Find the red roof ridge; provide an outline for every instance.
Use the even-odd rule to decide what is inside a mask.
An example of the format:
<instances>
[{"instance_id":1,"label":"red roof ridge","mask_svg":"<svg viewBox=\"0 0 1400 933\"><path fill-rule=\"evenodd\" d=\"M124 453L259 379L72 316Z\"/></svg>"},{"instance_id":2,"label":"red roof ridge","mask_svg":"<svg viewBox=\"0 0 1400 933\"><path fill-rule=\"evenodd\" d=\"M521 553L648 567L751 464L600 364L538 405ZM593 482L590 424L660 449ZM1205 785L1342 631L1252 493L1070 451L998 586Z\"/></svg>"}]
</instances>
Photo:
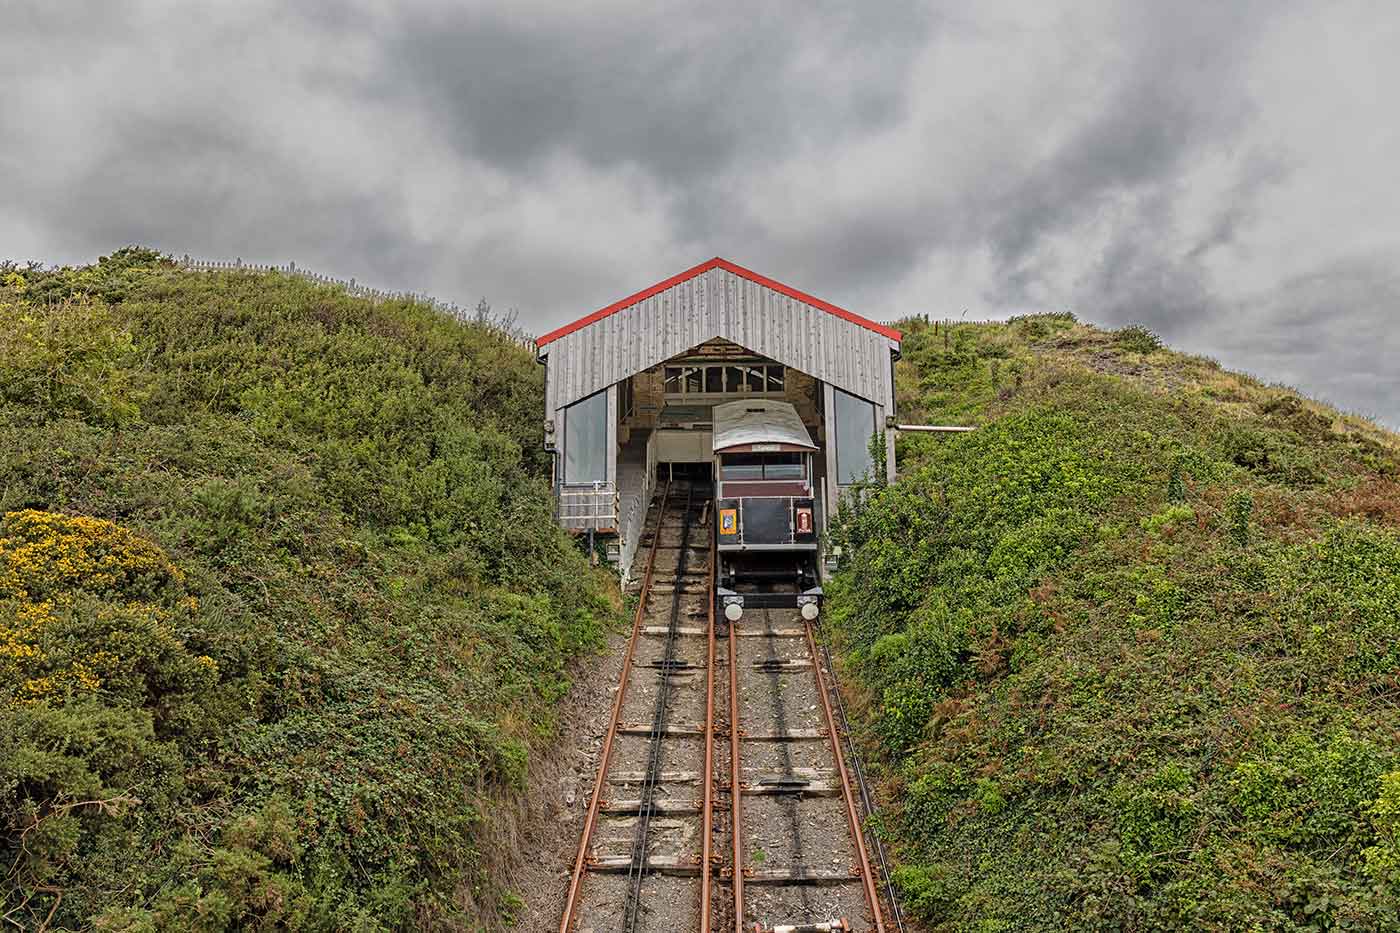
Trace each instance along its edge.
<instances>
[{"instance_id":1,"label":"red roof ridge","mask_svg":"<svg viewBox=\"0 0 1400 933\"><path fill-rule=\"evenodd\" d=\"M536 341L537 348L543 346L674 286L715 268L721 268L743 278L820 309L896 341L902 341L902 332L875 322L855 313L764 276L717 256L687 270L653 285L541 336Z\"/></svg>"}]
</instances>

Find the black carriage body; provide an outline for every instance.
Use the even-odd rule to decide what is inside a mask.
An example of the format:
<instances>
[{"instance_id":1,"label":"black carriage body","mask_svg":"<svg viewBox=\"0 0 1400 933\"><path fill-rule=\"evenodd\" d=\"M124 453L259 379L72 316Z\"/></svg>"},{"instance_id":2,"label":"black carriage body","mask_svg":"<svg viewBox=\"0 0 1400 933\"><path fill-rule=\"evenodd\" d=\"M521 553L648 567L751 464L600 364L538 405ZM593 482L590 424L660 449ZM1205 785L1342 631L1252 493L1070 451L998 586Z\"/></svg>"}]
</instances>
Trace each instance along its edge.
<instances>
[{"instance_id":1,"label":"black carriage body","mask_svg":"<svg viewBox=\"0 0 1400 933\"><path fill-rule=\"evenodd\" d=\"M816 551L817 541L814 500L809 497L775 496L748 496L735 498L720 498L716 502L718 520L717 549L723 552L740 551Z\"/></svg>"},{"instance_id":2,"label":"black carriage body","mask_svg":"<svg viewBox=\"0 0 1400 933\"><path fill-rule=\"evenodd\" d=\"M713 408L716 487L717 550L732 555L741 552L798 552L814 556L818 548L818 526L812 478L812 455L817 449L793 405L770 399L727 403Z\"/></svg>"}]
</instances>

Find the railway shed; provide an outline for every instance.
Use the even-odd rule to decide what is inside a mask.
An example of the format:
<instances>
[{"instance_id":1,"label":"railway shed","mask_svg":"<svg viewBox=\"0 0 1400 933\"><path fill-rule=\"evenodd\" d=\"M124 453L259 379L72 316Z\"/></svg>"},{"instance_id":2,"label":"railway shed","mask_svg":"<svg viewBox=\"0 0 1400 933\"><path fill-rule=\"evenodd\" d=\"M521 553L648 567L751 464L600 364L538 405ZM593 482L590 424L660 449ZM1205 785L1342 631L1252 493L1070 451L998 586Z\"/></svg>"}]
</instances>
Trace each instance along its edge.
<instances>
[{"instance_id":1,"label":"railway shed","mask_svg":"<svg viewBox=\"0 0 1400 933\"><path fill-rule=\"evenodd\" d=\"M538 354L545 368L544 446L554 454L554 486L559 524L568 529L615 537L613 554L626 575L641 539L648 505L664 466L693 473L708 471L713 458L713 408L742 398L786 401L794 407L818 449L811 479L816 494L819 532L844 490L874 470L869 442L894 416L893 366L900 353L900 332L725 260L716 257L537 338ZM886 470L893 476L893 435L886 431Z\"/></svg>"}]
</instances>

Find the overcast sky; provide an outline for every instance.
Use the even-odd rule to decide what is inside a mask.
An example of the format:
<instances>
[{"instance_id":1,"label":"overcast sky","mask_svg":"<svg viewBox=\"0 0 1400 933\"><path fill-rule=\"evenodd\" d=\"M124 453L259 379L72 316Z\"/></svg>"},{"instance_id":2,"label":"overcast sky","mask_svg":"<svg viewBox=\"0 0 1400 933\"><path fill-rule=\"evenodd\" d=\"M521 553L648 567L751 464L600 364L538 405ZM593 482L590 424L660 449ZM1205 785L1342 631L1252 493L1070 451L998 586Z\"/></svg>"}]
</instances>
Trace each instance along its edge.
<instances>
[{"instance_id":1,"label":"overcast sky","mask_svg":"<svg viewBox=\"0 0 1400 933\"><path fill-rule=\"evenodd\" d=\"M133 241L179 255L284 263L467 304L483 295L539 333L718 254L880 321L917 313L974 319L1061 308L1108 327L1143 322L1176 344L1400 427L1400 5L1391 0L894 3L358 3L62 3L8 0L0 29L0 257L79 263Z\"/></svg>"}]
</instances>

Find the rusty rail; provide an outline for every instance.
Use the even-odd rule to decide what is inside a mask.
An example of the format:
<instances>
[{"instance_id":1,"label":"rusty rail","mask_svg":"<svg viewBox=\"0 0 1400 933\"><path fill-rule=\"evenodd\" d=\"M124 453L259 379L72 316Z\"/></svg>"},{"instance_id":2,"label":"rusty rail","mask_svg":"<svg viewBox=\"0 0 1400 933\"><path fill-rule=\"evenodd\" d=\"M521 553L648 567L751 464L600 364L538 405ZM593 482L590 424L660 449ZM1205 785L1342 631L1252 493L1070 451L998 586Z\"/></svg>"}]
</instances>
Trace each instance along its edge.
<instances>
[{"instance_id":1,"label":"rusty rail","mask_svg":"<svg viewBox=\"0 0 1400 933\"><path fill-rule=\"evenodd\" d=\"M715 733L715 691L714 674L717 654L715 608L716 541L714 529L706 521L709 505L708 501L701 523L710 528L710 555L707 594L707 672L703 800L702 804L703 814L701 873L700 933L710 933L711 925L712 844L714 795L713 764Z\"/></svg>"},{"instance_id":2,"label":"rusty rail","mask_svg":"<svg viewBox=\"0 0 1400 933\"><path fill-rule=\"evenodd\" d=\"M817 652L812 623L804 620L803 626L817 688L821 698L825 723L833 754L837 764L842 787L842 793L852 837L857 851L860 875L866 898L872 913L876 933L885 933L882 911L864 841L864 837L836 727L829 697L822 673L821 657Z\"/></svg>"},{"instance_id":3,"label":"rusty rail","mask_svg":"<svg viewBox=\"0 0 1400 933\"><path fill-rule=\"evenodd\" d=\"M669 478L664 491L648 557L631 634L625 654L619 685L612 712L610 724L601 752L594 786L572 873L568 894L560 926L560 933L570 933L574 922L591 837L597 819L611 751L617 732L635 651L641 631L652 581L655 559L665 517L671 484Z\"/></svg>"},{"instance_id":4,"label":"rusty rail","mask_svg":"<svg viewBox=\"0 0 1400 933\"><path fill-rule=\"evenodd\" d=\"M636 930L642 910L642 890L648 862L648 836L651 820L655 813L654 794L662 772L663 736L666 730L666 717L673 685L671 664L676 661L676 643L683 581L688 573L694 494L694 484L687 484L685 506L682 515L681 537L671 594L664 659L652 717L648 765L640 787L639 813L635 829L631 862L629 866L629 888L624 917L624 930L629 933ZM654 534L659 538L660 526Z\"/></svg>"},{"instance_id":5,"label":"rusty rail","mask_svg":"<svg viewBox=\"0 0 1400 933\"><path fill-rule=\"evenodd\" d=\"M732 880L734 933L745 933L743 916L744 912L744 879L741 800L742 796L740 765L740 743L741 727L738 702L737 641L734 622L727 624L728 644L730 775L732 857Z\"/></svg>"}]
</instances>

